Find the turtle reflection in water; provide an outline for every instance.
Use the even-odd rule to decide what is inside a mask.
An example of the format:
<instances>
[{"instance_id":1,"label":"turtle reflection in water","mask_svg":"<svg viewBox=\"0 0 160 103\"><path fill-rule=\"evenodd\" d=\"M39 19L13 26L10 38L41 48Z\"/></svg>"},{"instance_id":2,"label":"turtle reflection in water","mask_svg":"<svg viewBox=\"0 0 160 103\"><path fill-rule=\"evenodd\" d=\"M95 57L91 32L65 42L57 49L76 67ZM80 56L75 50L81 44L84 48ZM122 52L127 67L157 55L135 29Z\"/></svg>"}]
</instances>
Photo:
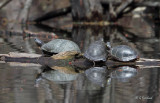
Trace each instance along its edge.
<instances>
[{"instance_id":1,"label":"turtle reflection in water","mask_svg":"<svg viewBox=\"0 0 160 103\"><path fill-rule=\"evenodd\" d=\"M112 48L110 42L107 42L107 46L109 50L108 51L110 56L119 61L125 62L132 61L133 61L139 58L138 53L134 50L128 46L126 45L119 45L115 47Z\"/></svg>"},{"instance_id":2,"label":"turtle reflection in water","mask_svg":"<svg viewBox=\"0 0 160 103\"><path fill-rule=\"evenodd\" d=\"M118 68L110 74L110 77L114 79L118 79L118 81L125 82L130 78L131 78L137 75L137 70L135 68L127 66L123 66Z\"/></svg>"},{"instance_id":3,"label":"turtle reflection in water","mask_svg":"<svg viewBox=\"0 0 160 103\"><path fill-rule=\"evenodd\" d=\"M52 67L49 69L53 69L55 70L51 70L43 72L39 75L36 81L36 83L40 83L38 82L42 79L46 79L50 81L62 84L68 82L74 81L77 77L78 76L78 72L74 70L76 69L69 67L60 67L54 66L56 67Z\"/></svg>"},{"instance_id":4,"label":"turtle reflection in water","mask_svg":"<svg viewBox=\"0 0 160 103\"><path fill-rule=\"evenodd\" d=\"M58 83L62 83L74 81L76 79L78 75L77 73L75 74L70 74L64 73L56 70L52 70L47 72L42 73L42 76L41 74L42 78Z\"/></svg>"},{"instance_id":5,"label":"turtle reflection in water","mask_svg":"<svg viewBox=\"0 0 160 103\"><path fill-rule=\"evenodd\" d=\"M107 80L106 81L107 77L107 70L105 66L103 67L93 67L89 69L88 68L85 72L86 77L92 82L95 84L97 84L103 87L104 87L105 84Z\"/></svg>"},{"instance_id":6,"label":"turtle reflection in water","mask_svg":"<svg viewBox=\"0 0 160 103\"><path fill-rule=\"evenodd\" d=\"M38 46L40 46L44 54L51 56L51 55L56 54L61 52L72 51L76 51L80 53L81 52L77 44L72 41L63 39L55 39L47 43L43 43L40 39L36 38L35 37L35 41Z\"/></svg>"}]
</instances>

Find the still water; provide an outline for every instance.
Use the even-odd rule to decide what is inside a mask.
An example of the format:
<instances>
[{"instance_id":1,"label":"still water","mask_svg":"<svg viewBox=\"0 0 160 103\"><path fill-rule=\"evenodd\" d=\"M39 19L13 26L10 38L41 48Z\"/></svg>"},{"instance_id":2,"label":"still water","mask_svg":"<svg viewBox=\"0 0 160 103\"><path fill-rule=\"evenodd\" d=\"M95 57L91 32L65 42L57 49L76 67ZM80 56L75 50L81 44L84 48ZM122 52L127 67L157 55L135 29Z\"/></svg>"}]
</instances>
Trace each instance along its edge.
<instances>
[{"instance_id":1,"label":"still water","mask_svg":"<svg viewBox=\"0 0 160 103\"><path fill-rule=\"evenodd\" d=\"M139 68L130 67L126 66L117 68L99 67L88 68L87 70L82 73L72 73L70 74L59 71L54 70L42 72L40 71L46 66L30 65L25 65L10 63L0 63L0 103L159 103L160 95L159 97L160 91L159 87L160 83L160 68L157 67ZM141 57L159 59L160 47L159 32L157 33L156 29L151 28L144 20L143 27L141 27L141 22L140 24L136 24L135 28L129 29L128 31L121 27L92 27L88 28L84 27L75 27L66 34L63 32L64 35L60 34L59 38L63 38L72 40L78 44L83 52L84 52L90 43L96 40L103 39L106 43L106 41L110 41L113 45L126 44L132 47L139 53ZM0 40L0 54L12 52L18 52L35 53L40 54L41 52L34 42L34 38L28 38L24 40L23 36L15 35L7 35L2 34ZM49 38L39 37L45 41L49 41ZM57 32L56 34L58 35L61 33Z\"/></svg>"}]
</instances>

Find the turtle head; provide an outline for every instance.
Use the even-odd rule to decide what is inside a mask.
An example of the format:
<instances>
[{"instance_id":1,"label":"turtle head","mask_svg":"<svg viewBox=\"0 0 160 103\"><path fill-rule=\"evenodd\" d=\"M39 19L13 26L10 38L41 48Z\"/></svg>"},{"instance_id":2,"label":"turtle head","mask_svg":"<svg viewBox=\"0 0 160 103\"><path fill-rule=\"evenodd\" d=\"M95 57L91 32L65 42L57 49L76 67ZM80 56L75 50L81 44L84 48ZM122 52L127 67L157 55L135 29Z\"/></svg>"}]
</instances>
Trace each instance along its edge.
<instances>
[{"instance_id":1,"label":"turtle head","mask_svg":"<svg viewBox=\"0 0 160 103\"><path fill-rule=\"evenodd\" d=\"M109 49L110 51L111 47L111 43L109 42L106 43L107 49Z\"/></svg>"},{"instance_id":2,"label":"turtle head","mask_svg":"<svg viewBox=\"0 0 160 103\"><path fill-rule=\"evenodd\" d=\"M35 38L35 42L40 48L44 43L44 42L37 38Z\"/></svg>"}]
</instances>

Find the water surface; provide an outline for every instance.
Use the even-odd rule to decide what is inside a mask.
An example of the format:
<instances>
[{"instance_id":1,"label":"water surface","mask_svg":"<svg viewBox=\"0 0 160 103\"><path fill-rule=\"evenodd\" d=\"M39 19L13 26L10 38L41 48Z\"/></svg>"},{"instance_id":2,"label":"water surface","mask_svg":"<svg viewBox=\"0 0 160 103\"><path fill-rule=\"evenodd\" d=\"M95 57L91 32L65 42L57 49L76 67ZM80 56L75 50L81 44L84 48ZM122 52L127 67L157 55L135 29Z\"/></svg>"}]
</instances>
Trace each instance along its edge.
<instances>
[{"instance_id":1,"label":"water surface","mask_svg":"<svg viewBox=\"0 0 160 103\"><path fill-rule=\"evenodd\" d=\"M85 73L67 74L57 71L53 70L52 72L49 71L39 74L42 67L40 66L17 65L9 63L0 63L0 102L3 103L83 103L143 103L159 103L159 96L160 68L156 68L138 69L134 68L127 71L123 71L123 69L111 68L118 71L108 72L108 69L99 79L103 79L101 83L90 79ZM156 59L160 57L160 40L159 35L151 26L151 24L148 24L147 21L142 21L146 23L141 27L141 23L139 24L137 23L141 28L137 28L134 20L134 28L129 30L122 27L87 27L74 27L69 34L73 36L64 36L62 33L58 38L70 39L77 43L80 47L83 53L90 43L96 40L103 39L105 42L110 41L114 45L124 44L128 45L132 47L139 53L141 57L150 58L156 58ZM41 52L34 42L34 38L29 38L25 39L21 36L10 36L6 34L4 37L4 35L0 36L0 53L18 52L35 53L41 53ZM93 71L93 77L100 75ZM43 40L49 41L49 39L42 36ZM113 76L117 73L122 73L119 75ZM150 29L144 29L148 27Z\"/></svg>"}]
</instances>

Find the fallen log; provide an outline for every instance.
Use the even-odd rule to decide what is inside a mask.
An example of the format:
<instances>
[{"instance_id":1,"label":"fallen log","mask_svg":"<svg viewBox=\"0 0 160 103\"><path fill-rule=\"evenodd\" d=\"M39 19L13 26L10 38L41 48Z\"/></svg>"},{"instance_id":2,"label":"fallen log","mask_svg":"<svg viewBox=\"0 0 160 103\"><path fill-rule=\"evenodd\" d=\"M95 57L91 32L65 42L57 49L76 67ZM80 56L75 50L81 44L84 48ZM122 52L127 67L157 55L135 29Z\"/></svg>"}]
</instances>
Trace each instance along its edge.
<instances>
[{"instance_id":1,"label":"fallen log","mask_svg":"<svg viewBox=\"0 0 160 103\"><path fill-rule=\"evenodd\" d=\"M7 62L11 63L10 62L18 63L16 62L21 63L31 63L43 65L46 65L50 67L57 66L63 67L64 66L70 66L75 67L75 66L82 69L83 68L88 68L92 66L93 66L93 62L91 62L85 59L86 58L77 59L77 60L73 58L71 54L69 54L68 58L64 55L62 54L64 53L60 53L51 57L45 57L41 55L37 54L33 54L23 53L10 52L9 54L0 54L0 61L4 63L4 62L9 63Z\"/></svg>"},{"instance_id":2,"label":"fallen log","mask_svg":"<svg viewBox=\"0 0 160 103\"><path fill-rule=\"evenodd\" d=\"M104 66L104 65L108 67L127 66L137 66L141 68L158 67L160 67L160 59L153 59L141 58L135 61L127 62L122 62L110 60L108 60L104 63L105 62L99 62L93 63L95 62L90 61L83 57L83 56L79 58L75 58L73 54L72 56L74 57L70 57L71 55L68 56L68 53L67 55L64 53L60 53L51 57L45 57L39 54L34 54L22 53L18 53L12 52L8 54L0 54L0 63L9 62L27 63L31 63L43 65L46 65L50 67L58 66L61 67L70 66L74 68L75 67L82 69L86 69L91 67L94 66ZM66 55L61 55L64 54Z\"/></svg>"}]
</instances>

